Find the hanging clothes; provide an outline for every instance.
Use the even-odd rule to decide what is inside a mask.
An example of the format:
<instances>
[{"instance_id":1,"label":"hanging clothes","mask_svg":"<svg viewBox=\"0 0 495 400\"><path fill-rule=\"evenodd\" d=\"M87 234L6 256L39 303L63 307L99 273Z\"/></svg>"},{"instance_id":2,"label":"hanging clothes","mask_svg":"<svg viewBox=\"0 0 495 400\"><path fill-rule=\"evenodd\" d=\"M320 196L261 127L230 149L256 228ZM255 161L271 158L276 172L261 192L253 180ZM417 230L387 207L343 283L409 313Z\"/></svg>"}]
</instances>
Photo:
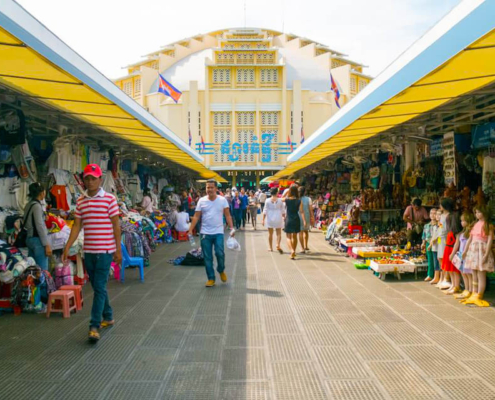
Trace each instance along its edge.
<instances>
[{"instance_id":1,"label":"hanging clothes","mask_svg":"<svg viewBox=\"0 0 495 400\"><path fill-rule=\"evenodd\" d=\"M57 209L68 211L70 210L70 207L67 198L66 186L59 185L55 185L51 188L50 192L53 196L56 202L56 205Z\"/></svg>"}]
</instances>

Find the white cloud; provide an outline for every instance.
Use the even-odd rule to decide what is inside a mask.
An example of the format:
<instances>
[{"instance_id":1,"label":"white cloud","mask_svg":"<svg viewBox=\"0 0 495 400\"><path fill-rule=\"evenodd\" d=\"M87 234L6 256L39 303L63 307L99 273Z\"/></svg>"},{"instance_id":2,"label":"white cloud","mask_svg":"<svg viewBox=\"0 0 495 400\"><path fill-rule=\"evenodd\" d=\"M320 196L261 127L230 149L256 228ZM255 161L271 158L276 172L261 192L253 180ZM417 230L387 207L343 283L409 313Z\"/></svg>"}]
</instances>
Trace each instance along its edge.
<instances>
[{"instance_id":1,"label":"white cloud","mask_svg":"<svg viewBox=\"0 0 495 400\"><path fill-rule=\"evenodd\" d=\"M147 0L87 0L83 1L51 0L16 0L76 51L108 77L114 78L126 73L120 68L140 60L141 55L157 50L161 46L197 34L225 28L244 26L244 0L181 1ZM395 59L461 0L304 0L246 0L246 25L282 30L312 39L347 54L353 59L369 66L368 73L376 75Z\"/></svg>"}]
</instances>

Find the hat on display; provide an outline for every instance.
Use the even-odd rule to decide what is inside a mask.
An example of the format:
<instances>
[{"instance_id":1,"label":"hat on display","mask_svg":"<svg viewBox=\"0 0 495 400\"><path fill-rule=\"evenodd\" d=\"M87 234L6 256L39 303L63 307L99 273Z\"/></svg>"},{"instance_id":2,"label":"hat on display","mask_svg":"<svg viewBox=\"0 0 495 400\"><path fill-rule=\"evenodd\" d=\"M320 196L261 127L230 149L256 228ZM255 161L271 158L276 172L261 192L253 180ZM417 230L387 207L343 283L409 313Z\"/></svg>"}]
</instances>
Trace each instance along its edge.
<instances>
[{"instance_id":1,"label":"hat on display","mask_svg":"<svg viewBox=\"0 0 495 400\"><path fill-rule=\"evenodd\" d=\"M95 164L88 164L84 169L83 173L83 177L92 176L96 178L98 178L102 176L102 171L99 165Z\"/></svg>"}]
</instances>

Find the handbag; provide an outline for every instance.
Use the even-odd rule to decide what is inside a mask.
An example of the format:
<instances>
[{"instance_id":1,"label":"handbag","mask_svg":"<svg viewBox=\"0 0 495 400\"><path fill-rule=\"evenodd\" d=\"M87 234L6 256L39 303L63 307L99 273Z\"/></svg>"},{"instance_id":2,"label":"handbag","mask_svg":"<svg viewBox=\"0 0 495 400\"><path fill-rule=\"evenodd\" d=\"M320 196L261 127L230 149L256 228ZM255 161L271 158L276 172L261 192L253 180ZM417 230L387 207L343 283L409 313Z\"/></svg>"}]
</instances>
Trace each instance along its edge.
<instances>
[{"instance_id":1,"label":"handbag","mask_svg":"<svg viewBox=\"0 0 495 400\"><path fill-rule=\"evenodd\" d=\"M452 260L452 264L458 269L460 269L462 265L462 257L460 253L461 252L457 252L454 256Z\"/></svg>"},{"instance_id":2,"label":"handbag","mask_svg":"<svg viewBox=\"0 0 495 400\"><path fill-rule=\"evenodd\" d=\"M26 218L21 222L21 228L15 239L13 246L17 248L23 248L27 247L26 243L27 239L27 230L25 227L25 221L27 221L30 215L31 210L35 203L33 203L28 210L26 214ZM33 229L36 229L34 225L34 222L33 225Z\"/></svg>"}]
</instances>

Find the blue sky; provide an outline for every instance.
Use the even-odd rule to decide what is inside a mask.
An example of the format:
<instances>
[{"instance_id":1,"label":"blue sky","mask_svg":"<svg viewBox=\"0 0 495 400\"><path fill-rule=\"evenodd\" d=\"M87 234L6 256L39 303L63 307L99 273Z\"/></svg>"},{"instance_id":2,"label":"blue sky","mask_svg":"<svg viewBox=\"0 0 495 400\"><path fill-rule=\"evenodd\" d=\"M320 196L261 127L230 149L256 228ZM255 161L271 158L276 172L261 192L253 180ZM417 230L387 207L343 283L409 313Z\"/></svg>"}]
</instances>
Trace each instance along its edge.
<instances>
[{"instance_id":1,"label":"blue sky","mask_svg":"<svg viewBox=\"0 0 495 400\"><path fill-rule=\"evenodd\" d=\"M244 19L248 27L263 27L292 33L320 42L346 54L352 59L369 66L366 72L375 76L394 60L454 7L459 4L460 0L242 0L177 1L151 0L42 0L16 0L26 9L93 65L110 78L115 78L126 74L120 67L139 61L142 55L157 50L161 46L194 35L224 28L244 26Z\"/></svg>"}]
</instances>

